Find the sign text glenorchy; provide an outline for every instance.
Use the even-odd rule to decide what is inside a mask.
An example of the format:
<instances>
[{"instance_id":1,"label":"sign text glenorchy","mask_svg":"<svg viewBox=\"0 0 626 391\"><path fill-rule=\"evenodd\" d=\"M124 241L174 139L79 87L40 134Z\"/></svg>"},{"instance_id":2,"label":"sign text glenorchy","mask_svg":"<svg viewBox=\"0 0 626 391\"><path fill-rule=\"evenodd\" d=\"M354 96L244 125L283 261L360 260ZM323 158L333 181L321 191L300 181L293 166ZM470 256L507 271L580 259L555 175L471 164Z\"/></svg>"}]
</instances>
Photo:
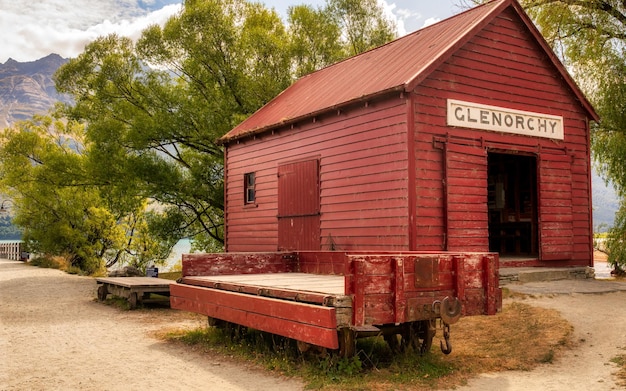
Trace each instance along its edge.
<instances>
[{"instance_id":1,"label":"sign text glenorchy","mask_svg":"<svg viewBox=\"0 0 626 391\"><path fill-rule=\"evenodd\" d=\"M517 110L450 99L447 99L447 125L492 131L518 134L537 137L542 137L563 140L564 136L563 117L546 114Z\"/></svg>"}]
</instances>

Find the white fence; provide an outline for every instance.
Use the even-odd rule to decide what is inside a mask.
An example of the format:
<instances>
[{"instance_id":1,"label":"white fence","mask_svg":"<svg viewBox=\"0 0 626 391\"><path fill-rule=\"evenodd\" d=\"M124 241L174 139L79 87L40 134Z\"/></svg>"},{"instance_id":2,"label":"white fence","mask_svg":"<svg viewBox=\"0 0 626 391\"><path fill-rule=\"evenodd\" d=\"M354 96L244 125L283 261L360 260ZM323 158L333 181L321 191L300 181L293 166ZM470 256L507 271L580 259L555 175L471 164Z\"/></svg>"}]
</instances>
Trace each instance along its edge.
<instances>
[{"instance_id":1,"label":"white fence","mask_svg":"<svg viewBox=\"0 0 626 391\"><path fill-rule=\"evenodd\" d=\"M22 242L20 241L0 241L0 259L17 260L27 260L28 256L26 253L23 253Z\"/></svg>"}]
</instances>

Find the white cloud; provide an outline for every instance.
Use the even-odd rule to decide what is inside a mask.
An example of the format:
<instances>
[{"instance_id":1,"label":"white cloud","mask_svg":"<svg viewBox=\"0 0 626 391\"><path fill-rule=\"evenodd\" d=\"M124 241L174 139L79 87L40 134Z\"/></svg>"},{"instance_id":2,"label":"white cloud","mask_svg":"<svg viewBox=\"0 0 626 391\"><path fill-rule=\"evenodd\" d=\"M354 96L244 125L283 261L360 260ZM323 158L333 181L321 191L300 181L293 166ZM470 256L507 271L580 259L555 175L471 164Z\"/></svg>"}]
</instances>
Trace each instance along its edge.
<instances>
[{"instance_id":1,"label":"white cloud","mask_svg":"<svg viewBox=\"0 0 626 391\"><path fill-rule=\"evenodd\" d=\"M32 0L28 2L9 0L0 0L0 60L3 64L9 57L19 61L32 61L52 53L56 53L64 57L74 57L83 51L84 46L99 36L115 33L137 39L144 28L153 23L162 24L181 9L181 3L168 5L157 11L149 12L139 6L137 0L75 0L71 2L66 0Z\"/></svg>"},{"instance_id":2,"label":"white cloud","mask_svg":"<svg viewBox=\"0 0 626 391\"><path fill-rule=\"evenodd\" d=\"M385 15L395 22L397 27L397 32L399 36L403 36L416 30L424 27L430 24L436 23L440 19L431 18L427 19L423 24L420 22L424 16L418 9L412 9L408 7L415 7L416 4L406 0L396 0L400 5L400 6L395 2L389 3L385 0L378 0L379 5L383 8Z\"/></svg>"},{"instance_id":3,"label":"white cloud","mask_svg":"<svg viewBox=\"0 0 626 391\"><path fill-rule=\"evenodd\" d=\"M432 25L442 20L440 18L432 17L430 18L428 18L425 20L423 25L422 28L425 27Z\"/></svg>"}]
</instances>

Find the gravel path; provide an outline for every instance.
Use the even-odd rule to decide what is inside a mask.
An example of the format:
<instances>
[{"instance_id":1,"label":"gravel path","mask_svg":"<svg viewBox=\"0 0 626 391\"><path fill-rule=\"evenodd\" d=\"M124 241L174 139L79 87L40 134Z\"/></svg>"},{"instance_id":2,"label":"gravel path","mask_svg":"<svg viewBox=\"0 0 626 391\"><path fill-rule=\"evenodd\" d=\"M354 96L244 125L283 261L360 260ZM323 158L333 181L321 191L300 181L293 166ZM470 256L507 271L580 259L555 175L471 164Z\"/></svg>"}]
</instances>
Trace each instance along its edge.
<instances>
[{"instance_id":1,"label":"gravel path","mask_svg":"<svg viewBox=\"0 0 626 391\"><path fill-rule=\"evenodd\" d=\"M134 311L122 311L95 301L97 285L93 278L72 276L56 270L31 267L19 262L0 260L0 390L222 390L229 391L248 390L301 390L304 386L298 381L268 375L252 369L160 340L154 336L157 330L185 327L194 328L207 322L205 318L191 315L187 317L168 309L146 309Z\"/></svg>"},{"instance_id":2,"label":"gravel path","mask_svg":"<svg viewBox=\"0 0 626 391\"><path fill-rule=\"evenodd\" d=\"M575 348L564 353L563 357L551 364L544 364L532 371L513 371L484 374L470 381L468 385L457 389L459 391L472 391L495 390L518 391L552 390L557 391L598 391L621 390L626 388L617 384L615 376L618 367L610 361L616 357L626 354L626 283L607 280L562 280L549 282L539 282L506 286L511 290L532 296L523 300L525 304L558 310L574 327L574 340L578 342Z\"/></svg>"}]
</instances>

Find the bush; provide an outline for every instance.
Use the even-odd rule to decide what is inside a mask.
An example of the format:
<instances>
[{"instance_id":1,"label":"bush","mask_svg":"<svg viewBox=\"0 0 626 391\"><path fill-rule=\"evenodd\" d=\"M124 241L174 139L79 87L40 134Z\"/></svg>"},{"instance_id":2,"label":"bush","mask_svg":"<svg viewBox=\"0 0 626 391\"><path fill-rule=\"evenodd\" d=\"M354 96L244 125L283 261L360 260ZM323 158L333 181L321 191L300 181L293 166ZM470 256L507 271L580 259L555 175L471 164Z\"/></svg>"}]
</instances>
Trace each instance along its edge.
<instances>
[{"instance_id":1,"label":"bush","mask_svg":"<svg viewBox=\"0 0 626 391\"><path fill-rule=\"evenodd\" d=\"M64 269L67 263L64 259L60 257L45 256L42 256L31 259L28 263L31 265L43 268L60 269Z\"/></svg>"}]
</instances>

